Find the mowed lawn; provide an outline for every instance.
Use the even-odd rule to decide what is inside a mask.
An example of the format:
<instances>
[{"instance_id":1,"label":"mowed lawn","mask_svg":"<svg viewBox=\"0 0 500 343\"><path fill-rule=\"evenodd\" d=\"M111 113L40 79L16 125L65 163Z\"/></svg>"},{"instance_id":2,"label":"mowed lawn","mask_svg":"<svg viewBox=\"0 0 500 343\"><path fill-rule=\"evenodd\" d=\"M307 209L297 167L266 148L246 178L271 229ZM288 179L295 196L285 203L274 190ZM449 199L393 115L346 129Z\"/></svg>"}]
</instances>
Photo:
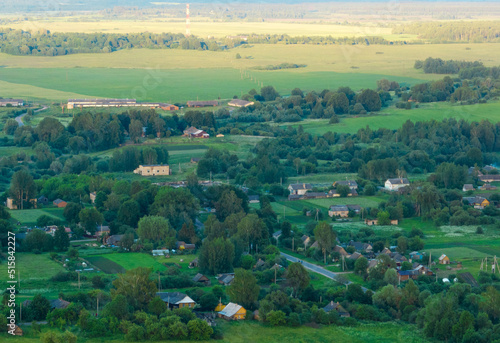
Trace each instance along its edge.
<instances>
[{"instance_id":1,"label":"mowed lawn","mask_svg":"<svg viewBox=\"0 0 500 343\"><path fill-rule=\"evenodd\" d=\"M355 133L360 129L369 126L372 130L376 130L380 128L397 129L401 127L403 123L409 120L415 122L419 121L440 120L448 118L462 119L470 122L474 121L489 120L495 123L500 120L498 113L500 113L500 102L497 101L484 104L466 105L462 106L443 103L421 104L419 109L405 110L397 109L393 107L386 109L372 115L351 117L347 116L342 117L339 124L329 124L327 120L322 119L306 120L291 125L295 127L302 126L305 132L321 135L329 131L341 133ZM290 124L280 124L281 127L285 128Z\"/></svg>"},{"instance_id":2,"label":"mowed lawn","mask_svg":"<svg viewBox=\"0 0 500 343\"><path fill-rule=\"evenodd\" d=\"M18 221L23 225L31 224L35 224L37 220L40 216L44 215L55 218L61 221L64 221L63 213L65 209L55 208L48 208L46 209L38 209L16 210L10 210L11 217L16 221Z\"/></svg>"},{"instance_id":3,"label":"mowed lawn","mask_svg":"<svg viewBox=\"0 0 500 343\"><path fill-rule=\"evenodd\" d=\"M15 255L16 269L20 274L21 281L32 280L47 279L60 272L64 272L65 270L62 265L54 261L50 258L48 253L35 255L31 253L25 253L17 252ZM5 261L0 264L0 281L5 282L9 280L8 268L7 262ZM16 281L19 275L16 275Z\"/></svg>"}]
</instances>

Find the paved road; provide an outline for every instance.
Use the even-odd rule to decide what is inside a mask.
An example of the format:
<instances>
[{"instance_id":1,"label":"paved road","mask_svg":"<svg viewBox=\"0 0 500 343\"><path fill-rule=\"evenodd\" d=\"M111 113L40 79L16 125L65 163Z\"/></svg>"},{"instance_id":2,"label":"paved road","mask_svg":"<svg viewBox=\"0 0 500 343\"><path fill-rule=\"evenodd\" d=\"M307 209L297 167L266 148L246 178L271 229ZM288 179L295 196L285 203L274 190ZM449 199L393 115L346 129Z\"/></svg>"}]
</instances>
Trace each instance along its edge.
<instances>
[{"instance_id":1,"label":"paved road","mask_svg":"<svg viewBox=\"0 0 500 343\"><path fill-rule=\"evenodd\" d=\"M302 265L307 269L322 275L333 280L337 281L336 276L340 273L335 273L328 270L319 266L302 260ZM285 253L281 252L281 255L285 257L288 261L294 262L298 262L300 260L299 259L295 257ZM361 288L365 293L368 289L364 287ZM344 285L348 285L352 283L351 281L346 281L348 282Z\"/></svg>"},{"instance_id":2,"label":"paved road","mask_svg":"<svg viewBox=\"0 0 500 343\"><path fill-rule=\"evenodd\" d=\"M19 126L24 126L22 119L27 113L24 113L19 116L15 117L15 119L18 123ZM35 114L47 109L49 107L44 106L44 107L33 112Z\"/></svg>"}]
</instances>

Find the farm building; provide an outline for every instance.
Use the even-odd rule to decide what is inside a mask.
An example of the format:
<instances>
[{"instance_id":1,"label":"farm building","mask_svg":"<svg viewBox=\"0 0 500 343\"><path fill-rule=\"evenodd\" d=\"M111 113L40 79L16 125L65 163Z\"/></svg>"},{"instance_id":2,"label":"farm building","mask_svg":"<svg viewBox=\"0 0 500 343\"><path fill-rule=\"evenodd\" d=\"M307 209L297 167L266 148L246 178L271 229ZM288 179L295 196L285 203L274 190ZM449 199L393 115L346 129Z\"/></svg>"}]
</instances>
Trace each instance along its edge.
<instances>
[{"instance_id":1,"label":"farm building","mask_svg":"<svg viewBox=\"0 0 500 343\"><path fill-rule=\"evenodd\" d=\"M167 308L181 308L186 307L191 309L195 307L196 302L190 298L190 297L183 293L177 292L157 292L156 295L158 297L167 304Z\"/></svg>"},{"instance_id":2,"label":"farm building","mask_svg":"<svg viewBox=\"0 0 500 343\"><path fill-rule=\"evenodd\" d=\"M250 195L249 197L248 195L249 203L260 203L260 199L259 195Z\"/></svg>"},{"instance_id":3,"label":"farm building","mask_svg":"<svg viewBox=\"0 0 500 343\"><path fill-rule=\"evenodd\" d=\"M413 260L422 260L423 258L423 254L419 252L418 252L415 251L410 253L410 258Z\"/></svg>"},{"instance_id":4,"label":"farm building","mask_svg":"<svg viewBox=\"0 0 500 343\"><path fill-rule=\"evenodd\" d=\"M350 317L350 315L348 311L339 304L339 302L334 302L332 301L322 309L327 313L334 310L338 313L340 317Z\"/></svg>"},{"instance_id":5,"label":"farm building","mask_svg":"<svg viewBox=\"0 0 500 343\"><path fill-rule=\"evenodd\" d=\"M0 99L0 107L5 107L11 105L9 106L15 107L22 106L24 105L24 101L21 99Z\"/></svg>"},{"instance_id":6,"label":"farm building","mask_svg":"<svg viewBox=\"0 0 500 343\"><path fill-rule=\"evenodd\" d=\"M439 264L450 264L450 260L449 257L448 257L444 254L442 254L439 258Z\"/></svg>"},{"instance_id":7,"label":"farm building","mask_svg":"<svg viewBox=\"0 0 500 343\"><path fill-rule=\"evenodd\" d=\"M198 258L196 258L189 263L189 268L194 268L198 266Z\"/></svg>"},{"instance_id":8,"label":"farm building","mask_svg":"<svg viewBox=\"0 0 500 343\"><path fill-rule=\"evenodd\" d=\"M395 178L393 179L388 179L385 183L385 188L392 191L395 190L399 190L399 189L410 185L409 180L406 178Z\"/></svg>"},{"instance_id":9,"label":"farm building","mask_svg":"<svg viewBox=\"0 0 500 343\"><path fill-rule=\"evenodd\" d=\"M345 205L334 205L330 206L328 214L331 217L348 217L349 210L347 206Z\"/></svg>"},{"instance_id":10,"label":"farm building","mask_svg":"<svg viewBox=\"0 0 500 343\"><path fill-rule=\"evenodd\" d=\"M100 237L109 235L110 231L110 230L109 226L104 226L101 224L102 225L97 225L96 230L94 236L96 237Z\"/></svg>"},{"instance_id":11,"label":"farm building","mask_svg":"<svg viewBox=\"0 0 500 343\"><path fill-rule=\"evenodd\" d=\"M308 191L303 195L303 199L315 199L328 198L327 193L323 192L312 192Z\"/></svg>"},{"instance_id":12,"label":"farm building","mask_svg":"<svg viewBox=\"0 0 500 343\"><path fill-rule=\"evenodd\" d=\"M365 224L369 226L378 225L378 219L366 219L365 222ZM394 220L390 220L390 225L398 225L398 220L396 219Z\"/></svg>"},{"instance_id":13,"label":"farm building","mask_svg":"<svg viewBox=\"0 0 500 343\"><path fill-rule=\"evenodd\" d=\"M124 235L112 235L108 237L107 237L105 241L105 244L108 245L114 245L114 246L118 245L121 240L122 239Z\"/></svg>"},{"instance_id":14,"label":"farm building","mask_svg":"<svg viewBox=\"0 0 500 343\"><path fill-rule=\"evenodd\" d=\"M188 107L193 107L197 108L202 107L208 107L212 106L213 107L218 106L218 101L216 100L212 100L214 101L188 101L187 104Z\"/></svg>"},{"instance_id":15,"label":"farm building","mask_svg":"<svg viewBox=\"0 0 500 343\"><path fill-rule=\"evenodd\" d=\"M171 175L172 173L170 168L169 165L139 165L139 167L133 171L135 172L133 173L138 174L144 176L148 176L167 175Z\"/></svg>"},{"instance_id":16,"label":"farm building","mask_svg":"<svg viewBox=\"0 0 500 343\"><path fill-rule=\"evenodd\" d=\"M229 106L236 107L247 107L255 104L253 103L255 102L245 101L247 100L236 99L232 99L228 104Z\"/></svg>"},{"instance_id":17,"label":"farm building","mask_svg":"<svg viewBox=\"0 0 500 343\"><path fill-rule=\"evenodd\" d=\"M63 208L67 206L67 202L63 201L65 200L59 199L57 199L53 201L53 204L59 208Z\"/></svg>"},{"instance_id":18,"label":"farm building","mask_svg":"<svg viewBox=\"0 0 500 343\"><path fill-rule=\"evenodd\" d=\"M291 195L304 195L305 193L313 188L311 184L301 183L302 184L296 183L298 184L290 184L288 187L289 190Z\"/></svg>"},{"instance_id":19,"label":"farm building","mask_svg":"<svg viewBox=\"0 0 500 343\"><path fill-rule=\"evenodd\" d=\"M349 187L351 189L358 189L358 185L356 181L352 180L346 180L344 181L337 181L333 183L333 187L336 187L340 185L345 185Z\"/></svg>"},{"instance_id":20,"label":"farm building","mask_svg":"<svg viewBox=\"0 0 500 343\"><path fill-rule=\"evenodd\" d=\"M246 315L246 309L245 309L240 305L231 302L223 308L218 314L219 317L228 320L241 320L245 319Z\"/></svg>"},{"instance_id":21,"label":"farm building","mask_svg":"<svg viewBox=\"0 0 500 343\"><path fill-rule=\"evenodd\" d=\"M463 192L472 191L474 190L474 188L472 184L464 184L462 190Z\"/></svg>"},{"instance_id":22,"label":"farm building","mask_svg":"<svg viewBox=\"0 0 500 343\"><path fill-rule=\"evenodd\" d=\"M500 182L500 175L494 174L489 174L487 175L483 175L479 176L480 181L485 182Z\"/></svg>"},{"instance_id":23,"label":"farm building","mask_svg":"<svg viewBox=\"0 0 500 343\"><path fill-rule=\"evenodd\" d=\"M406 281L410 279L410 278L415 280L416 279L417 279L419 275L418 271L414 270L408 270L404 271L398 270L397 272L399 281Z\"/></svg>"},{"instance_id":24,"label":"farm building","mask_svg":"<svg viewBox=\"0 0 500 343\"><path fill-rule=\"evenodd\" d=\"M336 245L333 250L334 252L338 252L341 256L347 256L349 255L345 250L344 248L338 245Z\"/></svg>"},{"instance_id":25,"label":"farm building","mask_svg":"<svg viewBox=\"0 0 500 343\"><path fill-rule=\"evenodd\" d=\"M209 279L204 275L200 273L198 273L193 277L192 281L196 283L201 283L205 285L205 286L209 286L211 283Z\"/></svg>"},{"instance_id":26,"label":"farm building","mask_svg":"<svg viewBox=\"0 0 500 343\"><path fill-rule=\"evenodd\" d=\"M339 197L341 196L340 193L338 193L336 189L333 189L328 192L327 197ZM349 197L354 196L358 196L356 189L350 189L349 193L346 195Z\"/></svg>"},{"instance_id":27,"label":"farm building","mask_svg":"<svg viewBox=\"0 0 500 343\"><path fill-rule=\"evenodd\" d=\"M183 137L198 138L209 138L210 135L204 131L203 131L192 126L183 131Z\"/></svg>"},{"instance_id":28,"label":"farm building","mask_svg":"<svg viewBox=\"0 0 500 343\"><path fill-rule=\"evenodd\" d=\"M477 209L484 209L484 207L489 206L490 203L486 198L478 196L474 196L476 197L463 197L462 200L465 203L467 203Z\"/></svg>"},{"instance_id":29,"label":"farm building","mask_svg":"<svg viewBox=\"0 0 500 343\"><path fill-rule=\"evenodd\" d=\"M164 110L177 110L180 109L176 106L171 104L155 102L153 103L143 102L145 103L139 103L134 99L69 99L67 105L67 109L80 108L110 107L137 107L156 108L160 108Z\"/></svg>"},{"instance_id":30,"label":"farm building","mask_svg":"<svg viewBox=\"0 0 500 343\"><path fill-rule=\"evenodd\" d=\"M480 187L478 187L482 190L496 190L497 188L497 187L490 184L490 183L486 183Z\"/></svg>"}]
</instances>

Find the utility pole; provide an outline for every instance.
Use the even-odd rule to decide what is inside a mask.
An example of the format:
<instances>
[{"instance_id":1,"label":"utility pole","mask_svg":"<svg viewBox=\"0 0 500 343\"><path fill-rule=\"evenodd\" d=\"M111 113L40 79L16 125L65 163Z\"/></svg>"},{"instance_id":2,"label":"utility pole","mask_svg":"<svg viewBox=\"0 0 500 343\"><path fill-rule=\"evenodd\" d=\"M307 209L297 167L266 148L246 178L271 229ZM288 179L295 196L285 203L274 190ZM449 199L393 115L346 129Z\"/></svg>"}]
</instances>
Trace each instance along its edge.
<instances>
[{"instance_id":1,"label":"utility pole","mask_svg":"<svg viewBox=\"0 0 500 343\"><path fill-rule=\"evenodd\" d=\"M99 314L98 310L99 312L99 294L97 297L97 316L96 314L97 318Z\"/></svg>"},{"instance_id":2,"label":"utility pole","mask_svg":"<svg viewBox=\"0 0 500 343\"><path fill-rule=\"evenodd\" d=\"M80 272L78 272L78 287L80 290Z\"/></svg>"},{"instance_id":3,"label":"utility pole","mask_svg":"<svg viewBox=\"0 0 500 343\"><path fill-rule=\"evenodd\" d=\"M294 251L294 236L292 239L292 251Z\"/></svg>"},{"instance_id":4,"label":"utility pole","mask_svg":"<svg viewBox=\"0 0 500 343\"><path fill-rule=\"evenodd\" d=\"M277 277L277 265L276 262L274 266L275 272L275 283L276 285Z\"/></svg>"}]
</instances>

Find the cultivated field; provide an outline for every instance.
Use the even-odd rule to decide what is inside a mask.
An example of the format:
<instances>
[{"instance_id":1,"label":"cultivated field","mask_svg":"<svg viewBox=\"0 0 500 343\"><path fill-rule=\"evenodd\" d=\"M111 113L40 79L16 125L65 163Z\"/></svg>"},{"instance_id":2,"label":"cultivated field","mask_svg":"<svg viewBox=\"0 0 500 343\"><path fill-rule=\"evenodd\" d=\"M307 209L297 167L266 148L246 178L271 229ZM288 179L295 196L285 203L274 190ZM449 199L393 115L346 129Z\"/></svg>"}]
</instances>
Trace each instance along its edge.
<instances>
[{"instance_id":1,"label":"cultivated field","mask_svg":"<svg viewBox=\"0 0 500 343\"><path fill-rule=\"evenodd\" d=\"M37 220L40 216L44 215L55 218L59 220L64 221L63 213L64 209L54 208L49 208L45 209L38 209L16 210L10 210L11 217L16 221L20 221L21 225L31 225L35 224Z\"/></svg>"},{"instance_id":2,"label":"cultivated field","mask_svg":"<svg viewBox=\"0 0 500 343\"><path fill-rule=\"evenodd\" d=\"M456 60L456 55L467 61L481 60L487 66L500 65L496 44L398 45L393 46L385 45L357 46L341 45L320 46L310 45L258 44L245 48L241 47L227 51L157 50L141 49L125 50L109 54L81 54L52 57L0 55L0 84L3 96L12 96L63 101L70 98L109 97L135 98L144 101L182 102L188 100L226 99L246 93L253 88L259 89L260 85L274 85L284 96L297 86L305 91L313 90L334 89L340 86L349 86L354 89L374 88L378 79L387 78L411 85L426 80L441 79L442 75L425 74L413 68L414 60L431 57ZM306 64L305 68L270 71L259 71L250 69L257 66L277 65L284 62ZM241 59L235 59L236 52L242 55Z\"/></svg>"}]
</instances>

